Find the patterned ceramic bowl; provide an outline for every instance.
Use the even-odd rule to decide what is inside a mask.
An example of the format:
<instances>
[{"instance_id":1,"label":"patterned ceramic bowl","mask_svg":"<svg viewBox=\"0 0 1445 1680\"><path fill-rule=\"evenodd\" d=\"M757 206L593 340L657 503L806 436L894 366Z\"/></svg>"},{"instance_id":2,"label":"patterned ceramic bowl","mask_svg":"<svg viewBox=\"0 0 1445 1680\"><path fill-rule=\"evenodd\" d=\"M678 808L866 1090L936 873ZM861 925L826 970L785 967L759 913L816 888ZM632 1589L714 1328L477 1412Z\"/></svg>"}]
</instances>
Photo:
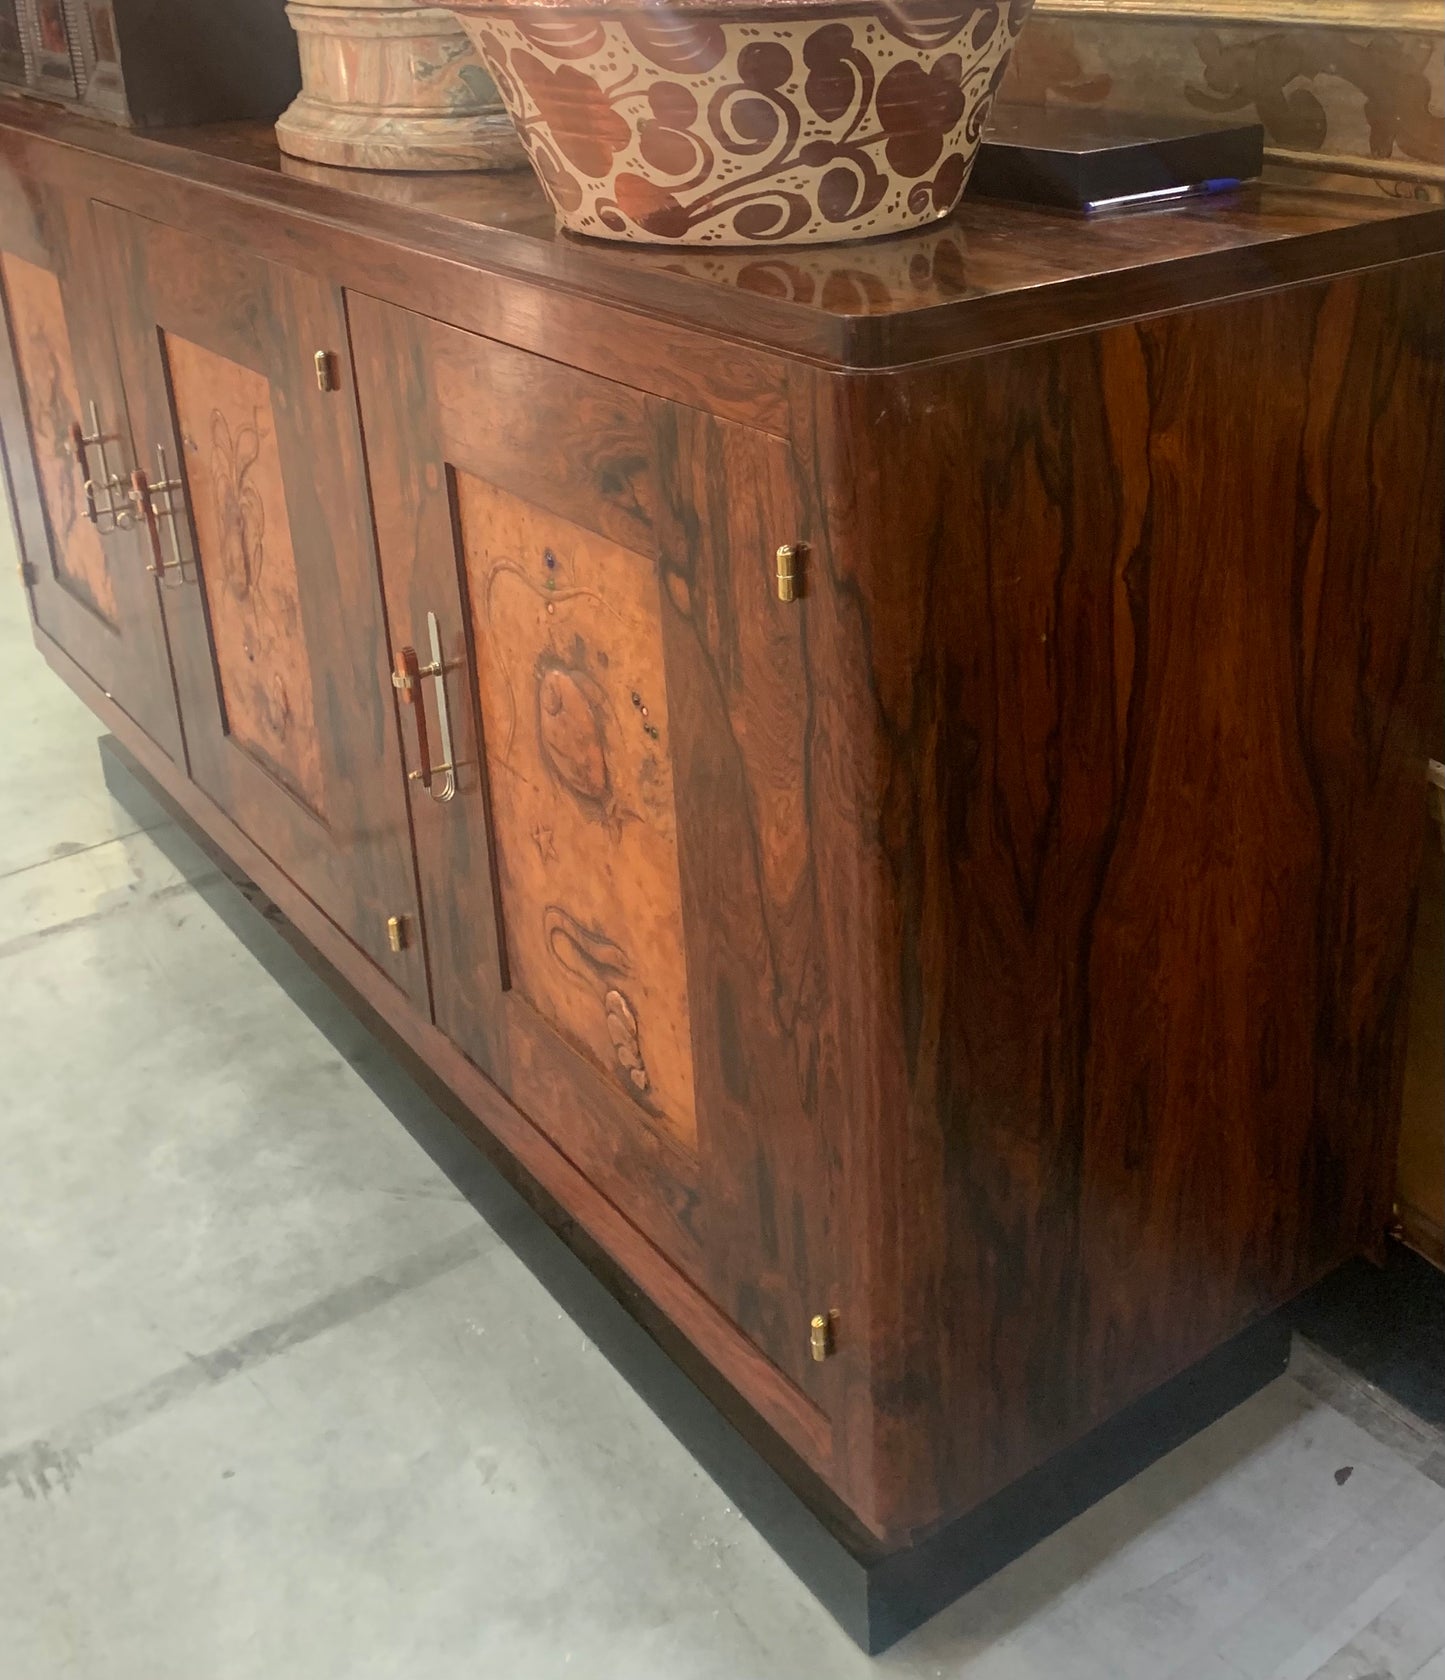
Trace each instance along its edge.
<instances>
[{"instance_id":1,"label":"patterned ceramic bowl","mask_svg":"<svg viewBox=\"0 0 1445 1680\"><path fill-rule=\"evenodd\" d=\"M745 246L846 241L919 227L949 214L964 190L990 106L1033 0L667 0L452 0L451 6L480 51L545 190L567 229L604 238L653 244Z\"/></svg>"}]
</instances>

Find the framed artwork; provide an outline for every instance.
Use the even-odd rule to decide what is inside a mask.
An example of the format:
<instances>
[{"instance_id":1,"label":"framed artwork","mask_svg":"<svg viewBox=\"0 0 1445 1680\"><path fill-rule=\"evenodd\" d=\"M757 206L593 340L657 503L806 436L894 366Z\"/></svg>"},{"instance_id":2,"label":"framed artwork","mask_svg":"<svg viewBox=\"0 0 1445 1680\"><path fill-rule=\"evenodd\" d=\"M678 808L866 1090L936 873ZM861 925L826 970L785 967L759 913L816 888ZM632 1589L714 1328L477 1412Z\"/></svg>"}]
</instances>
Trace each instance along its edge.
<instances>
[{"instance_id":1,"label":"framed artwork","mask_svg":"<svg viewBox=\"0 0 1445 1680\"><path fill-rule=\"evenodd\" d=\"M26 60L18 4L18 0L0 0L0 81L24 86L26 80Z\"/></svg>"},{"instance_id":2,"label":"framed artwork","mask_svg":"<svg viewBox=\"0 0 1445 1680\"><path fill-rule=\"evenodd\" d=\"M72 40L81 91L87 108L124 120L127 108L112 0L69 0L73 18Z\"/></svg>"},{"instance_id":3,"label":"framed artwork","mask_svg":"<svg viewBox=\"0 0 1445 1680\"><path fill-rule=\"evenodd\" d=\"M19 21L27 53L28 85L37 92L63 98L76 98L80 90L74 53L71 20L64 0L19 0Z\"/></svg>"}]
</instances>

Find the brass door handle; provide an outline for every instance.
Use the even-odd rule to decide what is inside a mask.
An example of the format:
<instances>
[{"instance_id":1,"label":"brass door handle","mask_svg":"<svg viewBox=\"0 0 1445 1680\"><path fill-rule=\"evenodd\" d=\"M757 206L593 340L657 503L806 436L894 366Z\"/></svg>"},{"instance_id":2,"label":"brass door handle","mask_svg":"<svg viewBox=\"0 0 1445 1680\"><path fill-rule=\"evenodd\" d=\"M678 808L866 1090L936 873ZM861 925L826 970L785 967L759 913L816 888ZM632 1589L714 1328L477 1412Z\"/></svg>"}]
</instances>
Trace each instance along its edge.
<instances>
[{"instance_id":1,"label":"brass door handle","mask_svg":"<svg viewBox=\"0 0 1445 1680\"><path fill-rule=\"evenodd\" d=\"M100 424L96 403L89 404L91 430L88 435L79 422L72 423L69 433L69 452L75 460L82 479L85 504L84 515L103 537L118 529L128 531L133 521L128 505L129 498L120 475L112 469L106 453L107 438ZM88 450L96 448L99 460L100 477L98 482L89 469Z\"/></svg>"},{"instance_id":2,"label":"brass door handle","mask_svg":"<svg viewBox=\"0 0 1445 1680\"><path fill-rule=\"evenodd\" d=\"M408 773L409 779L419 779L429 791L431 778L429 745L425 711L420 690L421 673L415 648L406 645L397 652L391 681L404 707L411 708L415 714L419 769Z\"/></svg>"},{"instance_id":3,"label":"brass door handle","mask_svg":"<svg viewBox=\"0 0 1445 1680\"><path fill-rule=\"evenodd\" d=\"M397 654L391 680L404 705L411 707L415 715L419 767L408 772L408 780L419 782L435 801L442 803L452 800L456 791L456 768L454 764L445 680L446 671L442 655L438 622L435 613L427 612L431 658L427 666L420 665L414 647L403 647ZM430 744L420 681L427 676L436 680L436 703L442 762L434 766L431 761Z\"/></svg>"},{"instance_id":4,"label":"brass door handle","mask_svg":"<svg viewBox=\"0 0 1445 1680\"><path fill-rule=\"evenodd\" d=\"M152 558L146 570L168 584L173 577L178 584L185 581L185 558L179 534L179 522L184 503L178 504L176 498L185 489L184 478L169 478L164 445L157 444L156 449L159 478L152 483L139 468L133 473L130 499L148 534ZM168 521L170 559L163 554L159 527L162 520Z\"/></svg>"}]
</instances>

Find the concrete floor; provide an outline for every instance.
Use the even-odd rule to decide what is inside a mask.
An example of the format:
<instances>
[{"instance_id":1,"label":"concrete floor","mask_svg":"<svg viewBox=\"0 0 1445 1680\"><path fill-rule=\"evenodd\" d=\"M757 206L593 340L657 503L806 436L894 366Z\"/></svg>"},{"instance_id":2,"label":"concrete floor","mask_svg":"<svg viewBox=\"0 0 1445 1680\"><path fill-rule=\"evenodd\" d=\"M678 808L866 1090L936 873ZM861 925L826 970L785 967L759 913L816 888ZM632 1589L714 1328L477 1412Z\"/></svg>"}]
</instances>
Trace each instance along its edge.
<instances>
[{"instance_id":1,"label":"concrete floor","mask_svg":"<svg viewBox=\"0 0 1445 1680\"><path fill-rule=\"evenodd\" d=\"M1303 1348L1279 1382L872 1664L859 1653L358 1077L103 790L95 756L98 727L32 652L10 560L0 555L0 1538L0 1677L8 1680L758 1680L881 1675L989 1680L1445 1680L1445 1450L1433 1431Z\"/></svg>"}]
</instances>

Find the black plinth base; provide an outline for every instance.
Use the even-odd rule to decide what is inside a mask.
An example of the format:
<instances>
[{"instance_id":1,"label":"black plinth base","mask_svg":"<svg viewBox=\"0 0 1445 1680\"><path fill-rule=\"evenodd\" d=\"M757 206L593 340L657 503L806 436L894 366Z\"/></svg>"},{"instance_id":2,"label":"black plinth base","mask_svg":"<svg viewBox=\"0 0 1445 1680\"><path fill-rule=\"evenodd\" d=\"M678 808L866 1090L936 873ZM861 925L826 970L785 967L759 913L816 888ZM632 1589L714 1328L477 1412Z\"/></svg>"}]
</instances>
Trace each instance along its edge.
<instances>
[{"instance_id":1,"label":"black plinth base","mask_svg":"<svg viewBox=\"0 0 1445 1680\"><path fill-rule=\"evenodd\" d=\"M263 966L383 1100L404 1126L861 1647L878 1653L1283 1372L1291 1331L1283 1314L1262 1322L970 1513L916 1546L891 1553L879 1551L819 1499L810 1504L772 1467L779 1457L685 1348L549 1197L506 1159L493 1163L460 1127L455 1105L412 1053L113 737L99 743L104 774L111 795L141 825Z\"/></svg>"}]
</instances>

